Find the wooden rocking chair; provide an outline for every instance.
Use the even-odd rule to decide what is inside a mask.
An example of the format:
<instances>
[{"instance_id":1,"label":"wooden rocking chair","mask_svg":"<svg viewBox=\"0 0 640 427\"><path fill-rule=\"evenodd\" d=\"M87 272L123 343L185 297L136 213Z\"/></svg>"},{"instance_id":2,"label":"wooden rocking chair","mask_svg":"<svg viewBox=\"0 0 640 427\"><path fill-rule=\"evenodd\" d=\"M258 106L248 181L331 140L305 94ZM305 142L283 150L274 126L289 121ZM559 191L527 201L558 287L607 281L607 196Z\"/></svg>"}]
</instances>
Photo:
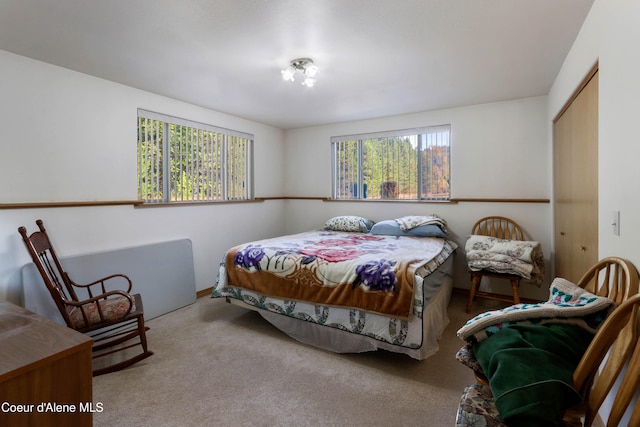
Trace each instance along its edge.
<instances>
[{"instance_id":1,"label":"wooden rocking chair","mask_svg":"<svg viewBox=\"0 0 640 427\"><path fill-rule=\"evenodd\" d=\"M68 327L90 336L94 339L93 352L93 360L140 345L142 352L121 361L96 369L94 364L93 376L95 376L123 369L154 354L147 349L146 331L150 328L145 327L142 300L139 294L131 294L132 282L125 274L114 274L87 284L76 284L63 268L56 254L41 220L36 220L39 230L28 236L26 227L18 227L27 249L45 284ZM126 290L109 290L107 283L119 283L126 285ZM133 339L137 340L132 343L126 343Z\"/></svg>"}]
</instances>

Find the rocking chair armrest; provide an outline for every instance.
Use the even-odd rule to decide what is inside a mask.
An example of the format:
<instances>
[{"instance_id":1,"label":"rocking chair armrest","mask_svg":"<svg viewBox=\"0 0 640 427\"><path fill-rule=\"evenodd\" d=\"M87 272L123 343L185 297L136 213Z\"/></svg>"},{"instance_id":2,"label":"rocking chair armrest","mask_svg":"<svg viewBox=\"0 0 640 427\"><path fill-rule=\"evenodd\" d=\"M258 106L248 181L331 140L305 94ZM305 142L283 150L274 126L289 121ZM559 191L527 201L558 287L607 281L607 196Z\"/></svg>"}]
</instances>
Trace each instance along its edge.
<instances>
[{"instance_id":1,"label":"rocking chair armrest","mask_svg":"<svg viewBox=\"0 0 640 427\"><path fill-rule=\"evenodd\" d=\"M132 283L131 279L127 276L123 274L119 274L114 274L101 278L90 283L84 284L79 284L70 279L70 278L67 274L67 277L72 284L76 287L81 288L87 288L88 290L93 286L100 284L101 286L101 290L103 294L107 292L105 282L111 279L117 278L121 278L125 279L128 284L127 290L122 290L123 292L130 293L132 288Z\"/></svg>"},{"instance_id":2,"label":"rocking chair armrest","mask_svg":"<svg viewBox=\"0 0 640 427\"><path fill-rule=\"evenodd\" d=\"M134 310L138 310L133 296L125 292L116 290L107 292L97 296L89 298L69 305L76 308L67 310L72 327L84 333L86 328L90 330L116 323L128 317Z\"/></svg>"},{"instance_id":3,"label":"rocking chair armrest","mask_svg":"<svg viewBox=\"0 0 640 427\"><path fill-rule=\"evenodd\" d=\"M130 294L126 292L118 290L114 290L80 301L66 301L65 304L71 306L77 307L81 307L85 305L97 302L97 301L106 299L111 296L116 295L123 296L128 299L129 303L129 313L134 306L134 297Z\"/></svg>"}]
</instances>

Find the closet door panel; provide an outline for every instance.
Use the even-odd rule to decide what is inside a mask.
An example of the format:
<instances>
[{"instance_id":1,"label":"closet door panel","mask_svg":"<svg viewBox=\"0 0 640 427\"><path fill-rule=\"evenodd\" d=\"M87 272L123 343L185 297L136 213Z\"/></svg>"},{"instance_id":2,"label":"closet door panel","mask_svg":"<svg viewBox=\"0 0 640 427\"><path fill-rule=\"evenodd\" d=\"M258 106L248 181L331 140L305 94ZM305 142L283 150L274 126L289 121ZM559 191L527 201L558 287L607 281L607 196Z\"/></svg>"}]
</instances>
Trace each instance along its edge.
<instances>
[{"instance_id":1,"label":"closet door panel","mask_svg":"<svg viewBox=\"0 0 640 427\"><path fill-rule=\"evenodd\" d=\"M598 260L598 105L598 76L597 71L570 105L554 124L554 217L555 239L555 262L556 276L563 277L576 282L588 268Z\"/></svg>"}]
</instances>

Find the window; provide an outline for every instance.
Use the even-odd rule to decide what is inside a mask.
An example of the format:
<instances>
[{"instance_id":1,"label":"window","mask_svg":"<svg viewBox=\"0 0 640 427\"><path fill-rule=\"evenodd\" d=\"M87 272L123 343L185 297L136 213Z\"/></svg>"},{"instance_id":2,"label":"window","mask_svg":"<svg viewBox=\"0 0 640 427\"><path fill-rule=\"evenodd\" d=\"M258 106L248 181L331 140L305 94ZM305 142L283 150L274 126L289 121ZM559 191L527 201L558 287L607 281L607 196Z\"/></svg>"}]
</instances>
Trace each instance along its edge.
<instances>
[{"instance_id":1,"label":"window","mask_svg":"<svg viewBox=\"0 0 640 427\"><path fill-rule=\"evenodd\" d=\"M366 199L370 200L383 199L414 200L450 200L450 124L423 128L336 137L331 137L333 165L333 199Z\"/></svg>"},{"instance_id":2,"label":"window","mask_svg":"<svg viewBox=\"0 0 640 427\"><path fill-rule=\"evenodd\" d=\"M138 198L146 203L201 202L239 200L248 200L253 198L252 172L252 155L253 135L164 115L144 110L138 110L138 134L137 153L138 175Z\"/></svg>"}]
</instances>

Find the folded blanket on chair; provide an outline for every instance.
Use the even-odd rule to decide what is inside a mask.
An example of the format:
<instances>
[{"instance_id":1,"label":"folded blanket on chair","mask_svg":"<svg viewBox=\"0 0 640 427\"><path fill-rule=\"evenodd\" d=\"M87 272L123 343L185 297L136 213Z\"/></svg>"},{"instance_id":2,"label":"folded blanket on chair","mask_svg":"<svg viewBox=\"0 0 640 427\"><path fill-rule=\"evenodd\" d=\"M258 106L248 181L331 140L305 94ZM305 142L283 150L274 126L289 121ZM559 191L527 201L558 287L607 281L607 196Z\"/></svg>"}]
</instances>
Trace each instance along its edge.
<instances>
[{"instance_id":1,"label":"folded blanket on chair","mask_svg":"<svg viewBox=\"0 0 640 427\"><path fill-rule=\"evenodd\" d=\"M466 243L465 248L468 266L473 271L487 270L498 273L514 274L540 285L544 278L544 258L540 242L530 241L508 240L488 236L476 235L470 235Z\"/></svg>"},{"instance_id":2,"label":"folded blanket on chair","mask_svg":"<svg viewBox=\"0 0 640 427\"><path fill-rule=\"evenodd\" d=\"M597 296L562 278L555 278L551 285L549 299L545 302L533 304L517 304L498 310L483 313L467 321L465 325L457 331L457 335L463 340L473 342L479 342L494 334L505 326L518 323L526 324L566 323L575 325L591 333L595 333L600 324L614 307L614 302L608 298Z\"/></svg>"},{"instance_id":3,"label":"folded blanket on chair","mask_svg":"<svg viewBox=\"0 0 640 427\"><path fill-rule=\"evenodd\" d=\"M526 427L531 426L552 426L554 421L558 419L563 411L579 403L581 399L579 395L573 388L573 373L582 356L593 336L589 331L571 324L519 325L505 326L497 333L473 346L473 351L489 381L496 405L505 423L510 426Z\"/></svg>"}]
</instances>

